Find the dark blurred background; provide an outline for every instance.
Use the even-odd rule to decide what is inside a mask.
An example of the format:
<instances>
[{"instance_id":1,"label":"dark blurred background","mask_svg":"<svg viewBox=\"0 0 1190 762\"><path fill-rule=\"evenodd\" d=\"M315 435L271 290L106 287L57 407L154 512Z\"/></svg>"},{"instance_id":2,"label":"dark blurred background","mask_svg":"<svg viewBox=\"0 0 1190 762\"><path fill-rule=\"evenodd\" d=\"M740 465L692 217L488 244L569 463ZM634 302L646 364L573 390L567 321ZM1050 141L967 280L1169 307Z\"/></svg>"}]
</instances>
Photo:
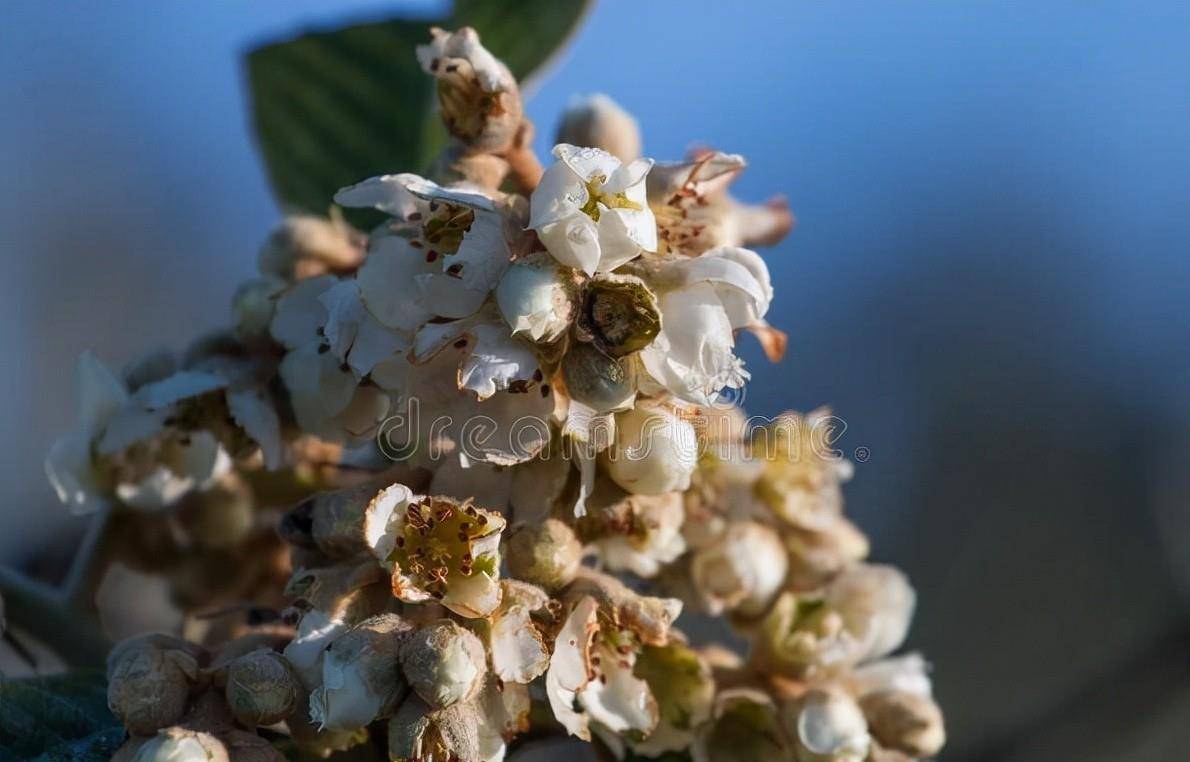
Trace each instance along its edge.
<instances>
[{"instance_id":1,"label":"dark blurred background","mask_svg":"<svg viewBox=\"0 0 1190 762\"><path fill-rule=\"evenodd\" d=\"M785 192L800 221L792 237L768 254L778 295L771 321L792 334L787 361L770 367L750 342L743 351L754 374L746 406L763 415L830 402L848 426L843 445L870 451L847 492L849 509L874 537L875 557L905 566L920 592L912 645L930 658L952 736L944 760L1029 762L1186 759L1190 739L1190 8L1181 3L795 0L744 3L609 0L601 3L529 104L543 146L570 94L605 91L639 116L649 156L675 159L697 143L742 153L752 161L736 192L753 200ZM74 357L88 347L116 366L158 343L180 347L200 330L223 324L234 285L253 273L256 248L278 216L248 130L240 55L249 45L297 30L435 9L439 3L297 1L241 3L39 3L8 0L0 30L0 222L3 457L0 461L0 559L24 564L59 543L66 516L42 478L41 459L51 440L72 426Z\"/></svg>"}]
</instances>

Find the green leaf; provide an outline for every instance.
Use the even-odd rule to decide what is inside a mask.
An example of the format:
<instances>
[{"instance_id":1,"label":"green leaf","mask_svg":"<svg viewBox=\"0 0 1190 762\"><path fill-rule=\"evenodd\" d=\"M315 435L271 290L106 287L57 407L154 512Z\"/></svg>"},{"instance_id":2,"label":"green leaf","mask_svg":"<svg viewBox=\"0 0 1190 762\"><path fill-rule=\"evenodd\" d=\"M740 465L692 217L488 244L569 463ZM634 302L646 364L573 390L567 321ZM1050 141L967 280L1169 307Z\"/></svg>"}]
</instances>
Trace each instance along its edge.
<instances>
[{"instance_id":1,"label":"green leaf","mask_svg":"<svg viewBox=\"0 0 1190 762\"><path fill-rule=\"evenodd\" d=\"M587 5L587 0L457 0L449 17L422 21L399 20L362 24L328 32L317 32L255 49L247 57L252 116L260 149L275 193L284 208L325 214L337 189L375 175L404 171L423 172L447 140L434 110L434 83L417 64L414 49L429 40L429 27L476 27L485 46L503 60L521 82L550 59L576 27Z\"/></svg>"},{"instance_id":2,"label":"green leaf","mask_svg":"<svg viewBox=\"0 0 1190 762\"><path fill-rule=\"evenodd\" d=\"M9 680L0 677L0 762L23 760L90 762L105 762L118 749L124 738L123 727L107 707L106 684L103 674L97 671L82 671L58 676Z\"/></svg>"}]
</instances>

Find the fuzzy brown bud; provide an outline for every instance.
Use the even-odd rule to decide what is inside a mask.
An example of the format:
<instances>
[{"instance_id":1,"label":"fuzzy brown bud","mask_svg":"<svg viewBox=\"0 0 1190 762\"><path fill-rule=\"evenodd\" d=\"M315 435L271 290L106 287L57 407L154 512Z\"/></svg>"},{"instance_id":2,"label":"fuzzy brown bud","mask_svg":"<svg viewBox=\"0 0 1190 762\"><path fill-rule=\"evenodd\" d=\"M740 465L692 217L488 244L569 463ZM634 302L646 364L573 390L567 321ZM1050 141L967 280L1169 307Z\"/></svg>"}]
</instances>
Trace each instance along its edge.
<instances>
[{"instance_id":1,"label":"fuzzy brown bud","mask_svg":"<svg viewBox=\"0 0 1190 762\"><path fill-rule=\"evenodd\" d=\"M942 714L936 703L929 697L903 691L881 691L861 697L860 704L872 734L884 747L903 752L912 757L932 757L940 751L945 742L946 736Z\"/></svg>"},{"instance_id":2,"label":"fuzzy brown bud","mask_svg":"<svg viewBox=\"0 0 1190 762\"><path fill-rule=\"evenodd\" d=\"M405 676L416 693L432 707L441 708L469 700L477 694L482 685L486 670L486 660L484 648L475 634L449 620L441 620L422 627L412 636L401 653L401 661Z\"/></svg>"},{"instance_id":3,"label":"fuzzy brown bud","mask_svg":"<svg viewBox=\"0 0 1190 762\"><path fill-rule=\"evenodd\" d=\"M299 680L287 661L279 654L270 650L261 649L236 658L228 665L225 692L227 703L239 723L249 727L274 724L288 717L296 707L301 692Z\"/></svg>"},{"instance_id":4,"label":"fuzzy brown bud","mask_svg":"<svg viewBox=\"0 0 1190 762\"><path fill-rule=\"evenodd\" d=\"M184 713L191 686L196 677L198 666L195 649L185 642L162 635L147 635L130 639L118 645L109 656L107 666L109 708L133 734L148 735L179 721Z\"/></svg>"},{"instance_id":5,"label":"fuzzy brown bud","mask_svg":"<svg viewBox=\"0 0 1190 762\"><path fill-rule=\"evenodd\" d=\"M549 518L538 524L528 524L518 527L510 537L506 557L509 572L515 578L538 585L548 590L556 590L569 584L575 577L582 558L582 545L572 528L558 519Z\"/></svg>"}]
</instances>

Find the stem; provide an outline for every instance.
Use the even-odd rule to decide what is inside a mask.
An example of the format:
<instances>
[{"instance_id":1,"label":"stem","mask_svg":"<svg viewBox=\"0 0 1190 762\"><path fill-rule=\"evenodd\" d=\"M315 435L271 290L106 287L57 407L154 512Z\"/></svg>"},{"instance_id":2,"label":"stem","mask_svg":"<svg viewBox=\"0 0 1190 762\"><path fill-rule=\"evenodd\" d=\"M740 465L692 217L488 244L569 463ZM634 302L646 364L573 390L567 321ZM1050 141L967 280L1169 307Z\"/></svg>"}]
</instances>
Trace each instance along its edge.
<instances>
[{"instance_id":1,"label":"stem","mask_svg":"<svg viewBox=\"0 0 1190 762\"><path fill-rule=\"evenodd\" d=\"M64 592L6 567L0 567L0 594L4 599L10 624L15 625L52 649L70 665L76 667L102 667L110 645L102 634L98 621L93 615L75 610Z\"/></svg>"},{"instance_id":2,"label":"stem","mask_svg":"<svg viewBox=\"0 0 1190 762\"><path fill-rule=\"evenodd\" d=\"M503 157L508 162L511 175L525 195L529 195L537 187L544 171L543 167L532 146L534 134L534 127L531 121L524 119L512 146L504 153Z\"/></svg>"}]
</instances>

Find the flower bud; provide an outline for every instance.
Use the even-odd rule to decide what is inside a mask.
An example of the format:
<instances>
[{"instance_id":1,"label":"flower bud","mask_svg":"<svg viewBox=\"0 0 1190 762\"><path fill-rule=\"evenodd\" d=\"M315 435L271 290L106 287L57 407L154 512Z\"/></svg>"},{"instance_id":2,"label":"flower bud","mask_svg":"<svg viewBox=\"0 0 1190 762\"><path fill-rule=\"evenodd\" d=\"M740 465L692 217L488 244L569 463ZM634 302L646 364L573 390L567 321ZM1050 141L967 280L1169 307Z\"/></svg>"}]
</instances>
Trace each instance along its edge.
<instances>
[{"instance_id":1,"label":"flower bud","mask_svg":"<svg viewBox=\"0 0 1190 762\"><path fill-rule=\"evenodd\" d=\"M809 692L800 700L789 705L783 719L790 735L798 739L798 762L863 762L867 757L871 742L866 721L859 707L851 696L837 689L817 689Z\"/></svg>"},{"instance_id":2,"label":"flower bud","mask_svg":"<svg viewBox=\"0 0 1190 762\"><path fill-rule=\"evenodd\" d=\"M238 657L228 665L225 692L226 701L238 722L249 727L274 724L288 717L296 707L301 691L297 676L284 658L274 651L262 649Z\"/></svg>"},{"instance_id":3,"label":"flower bud","mask_svg":"<svg viewBox=\"0 0 1190 762\"><path fill-rule=\"evenodd\" d=\"M291 282L310 278L334 272L347 272L360 266L365 256L366 236L355 230L339 217L325 218L307 215L288 216L274 230L258 255L258 268L263 275L276 277Z\"/></svg>"},{"instance_id":4,"label":"flower bud","mask_svg":"<svg viewBox=\"0 0 1190 762\"><path fill-rule=\"evenodd\" d=\"M731 524L715 543L696 552L691 561L690 573L696 589L703 598L702 603L707 613L716 614L729 609L745 616L756 616L763 613L785 580L788 562L785 549L778 534L765 525L749 521Z\"/></svg>"},{"instance_id":5,"label":"flower bud","mask_svg":"<svg viewBox=\"0 0 1190 762\"><path fill-rule=\"evenodd\" d=\"M698 457L697 438L693 427L689 422L661 407L638 406L633 409L616 415L615 440L612 447L602 455L609 475L624 490L636 494L655 495L688 488Z\"/></svg>"},{"instance_id":6,"label":"flower bud","mask_svg":"<svg viewBox=\"0 0 1190 762\"><path fill-rule=\"evenodd\" d=\"M577 146L599 148L615 156L626 164L640 157L642 141L638 124L634 117L608 96L598 93L583 98L574 98L565 112L554 143L569 143Z\"/></svg>"},{"instance_id":7,"label":"flower bud","mask_svg":"<svg viewBox=\"0 0 1190 762\"><path fill-rule=\"evenodd\" d=\"M311 693L309 707L311 719L322 728L343 729L365 726L379 717L389 714L404 695L406 686L398 665L398 655L402 645L408 638L413 626L395 614L382 614L361 622L335 639L322 658L322 685Z\"/></svg>"},{"instance_id":8,"label":"flower bud","mask_svg":"<svg viewBox=\"0 0 1190 762\"><path fill-rule=\"evenodd\" d=\"M285 281L275 276L267 275L244 282L239 286L233 296L232 307L235 318L235 330L238 336L245 340L262 339L269 337L269 326L274 315L277 299L286 286Z\"/></svg>"},{"instance_id":9,"label":"flower bud","mask_svg":"<svg viewBox=\"0 0 1190 762\"><path fill-rule=\"evenodd\" d=\"M816 589L830 580L848 566L865 558L869 551L869 544L866 536L853 523L842 517L820 530L795 529L788 534L785 541L789 556L791 585L794 589L807 590Z\"/></svg>"},{"instance_id":10,"label":"flower bud","mask_svg":"<svg viewBox=\"0 0 1190 762\"><path fill-rule=\"evenodd\" d=\"M515 334L523 334L534 341L551 343L563 335L569 327L577 310L575 304L575 285L564 269L556 265L551 258L517 260L510 266L496 288L495 296L501 313Z\"/></svg>"},{"instance_id":11,"label":"flower bud","mask_svg":"<svg viewBox=\"0 0 1190 762\"><path fill-rule=\"evenodd\" d=\"M482 685L486 669L486 659L483 646L475 634L449 620L441 620L422 627L412 636L401 652L401 661L405 676L416 693L433 708L442 708L468 700L477 694Z\"/></svg>"},{"instance_id":12,"label":"flower bud","mask_svg":"<svg viewBox=\"0 0 1190 762\"><path fill-rule=\"evenodd\" d=\"M935 756L944 745L946 736L942 714L938 706L930 697L903 691L882 691L862 696L860 705L874 736L882 746L904 753L915 758Z\"/></svg>"},{"instance_id":13,"label":"flower bud","mask_svg":"<svg viewBox=\"0 0 1190 762\"><path fill-rule=\"evenodd\" d=\"M716 697L711 721L703 726L691 750L695 762L768 762L772 760L787 762L792 759L791 750L781 730L776 710L771 699L764 692L743 688L723 690Z\"/></svg>"},{"instance_id":14,"label":"flower bud","mask_svg":"<svg viewBox=\"0 0 1190 762\"><path fill-rule=\"evenodd\" d=\"M498 153L511 144L522 121L522 103L517 83L506 66L483 47L475 30L468 26L452 33L438 28L431 29L432 39L429 44L418 46L416 52L423 69L436 78L441 117L450 134L475 151Z\"/></svg>"},{"instance_id":15,"label":"flower bud","mask_svg":"<svg viewBox=\"0 0 1190 762\"><path fill-rule=\"evenodd\" d=\"M588 336L604 352L614 357L621 357L648 346L661 330L661 314L657 298L644 281L635 276L605 274L591 281L588 287L580 320L581 334Z\"/></svg>"},{"instance_id":16,"label":"flower bud","mask_svg":"<svg viewBox=\"0 0 1190 762\"><path fill-rule=\"evenodd\" d=\"M232 548L245 539L254 527L256 518L252 494L246 482L233 472L226 475L208 488L186 496L178 517L188 536L198 544L207 548L220 549Z\"/></svg>"},{"instance_id":17,"label":"flower bud","mask_svg":"<svg viewBox=\"0 0 1190 762\"><path fill-rule=\"evenodd\" d=\"M458 704L436 710L415 696L411 696L389 722L388 731L389 760L433 762L451 760L471 762L480 760L479 727L483 720L472 704Z\"/></svg>"},{"instance_id":18,"label":"flower bud","mask_svg":"<svg viewBox=\"0 0 1190 762\"><path fill-rule=\"evenodd\" d=\"M635 399L637 367L632 358L618 358L610 356L592 344L576 343L570 347L563 359L561 368L568 392L573 399L591 407L597 414L630 408Z\"/></svg>"},{"instance_id":19,"label":"flower bud","mask_svg":"<svg viewBox=\"0 0 1190 762\"><path fill-rule=\"evenodd\" d=\"M107 665L108 687L108 706L132 734L149 735L180 720L185 710L191 686L197 675L198 664L195 647L177 639L162 635L144 635L121 642L109 655Z\"/></svg>"},{"instance_id":20,"label":"flower bud","mask_svg":"<svg viewBox=\"0 0 1190 762\"><path fill-rule=\"evenodd\" d=\"M155 737L141 745L132 758L132 762L230 762L230 756L226 747L217 737L204 732L199 732L179 727L173 727L162 731Z\"/></svg>"},{"instance_id":21,"label":"flower bud","mask_svg":"<svg viewBox=\"0 0 1190 762\"><path fill-rule=\"evenodd\" d=\"M581 561L582 545L571 527L558 519L548 518L540 523L522 525L513 532L508 543L507 563L510 574L517 579L533 583L549 590L556 590L566 586L574 579Z\"/></svg>"}]
</instances>

